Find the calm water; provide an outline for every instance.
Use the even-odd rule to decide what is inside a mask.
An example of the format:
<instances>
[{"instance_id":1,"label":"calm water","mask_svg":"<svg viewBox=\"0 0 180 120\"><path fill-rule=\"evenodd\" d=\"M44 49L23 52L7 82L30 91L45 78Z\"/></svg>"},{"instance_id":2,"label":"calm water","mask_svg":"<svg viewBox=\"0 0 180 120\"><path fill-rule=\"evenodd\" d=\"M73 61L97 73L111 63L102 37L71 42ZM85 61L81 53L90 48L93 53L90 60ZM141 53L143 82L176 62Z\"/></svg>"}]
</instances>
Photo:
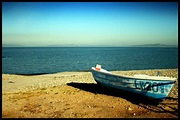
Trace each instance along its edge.
<instances>
[{"instance_id":1,"label":"calm water","mask_svg":"<svg viewBox=\"0 0 180 120\"><path fill-rule=\"evenodd\" d=\"M18 47L20 48L8 47L9 48L2 47L2 73L15 74L32 74L53 73L67 71L88 71L91 67L96 65L97 63L102 65L102 67L108 70L132 70L155 69L161 69L178 68L178 48L146 48L128 47L110 48L112 47L103 48L99 47L95 48L87 47L72 47L62 48L54 47L50 48L46 47L24 47L26 48Z\"/></svg>"}]
</instances>

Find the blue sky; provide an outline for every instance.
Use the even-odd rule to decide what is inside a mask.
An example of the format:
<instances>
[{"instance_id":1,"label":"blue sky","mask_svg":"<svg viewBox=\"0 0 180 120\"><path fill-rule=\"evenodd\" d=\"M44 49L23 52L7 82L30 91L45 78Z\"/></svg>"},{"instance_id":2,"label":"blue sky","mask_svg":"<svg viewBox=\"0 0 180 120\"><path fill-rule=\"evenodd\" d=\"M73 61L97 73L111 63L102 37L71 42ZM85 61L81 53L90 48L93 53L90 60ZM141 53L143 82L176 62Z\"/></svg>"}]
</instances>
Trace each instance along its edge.
<instances>
[{"instance_id":1,"label":"blue sky","mask_svg":"<svg viewBox=\"0 0 180 120\"><path fill-rule=\"evenodd\" d=\"M178 2L2 2L2 44L17 44L27 46L37 46L60 45L90 46L125 46L143 44L153 44L158 43L172 45L178 45Z\"/></svg>"}]
</instances>

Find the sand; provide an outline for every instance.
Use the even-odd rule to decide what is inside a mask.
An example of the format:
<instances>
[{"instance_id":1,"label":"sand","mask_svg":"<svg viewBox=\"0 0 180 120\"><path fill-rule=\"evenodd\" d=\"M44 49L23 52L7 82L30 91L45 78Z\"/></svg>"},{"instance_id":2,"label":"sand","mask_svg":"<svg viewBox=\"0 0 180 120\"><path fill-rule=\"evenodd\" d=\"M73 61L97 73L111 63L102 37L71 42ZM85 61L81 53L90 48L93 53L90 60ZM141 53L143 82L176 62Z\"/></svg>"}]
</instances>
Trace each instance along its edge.
<instances>
[{"instance_id":1,"label":"sand","mask_svg":"<svg viewBox=\"0 0 180 120\"><path fill-rule=\"evenodd\" d=\"M178 118L178 79L176 82L167 99L162 102L158 104L154 104L154 101L144 99L139 96L121 91L122 92L117 93L97 85L92 76L91 72L60 72L62 73L39 75L29 75L31 76L18 75L2 74L2 117L5 118ZM112 71L113 73L120 74L128 75L139 74L156 75L159 70L162 76L174 77L178 78L178 69L155 69L153 70L144 70L122 71Z\"/></svg>"}]
</instances>

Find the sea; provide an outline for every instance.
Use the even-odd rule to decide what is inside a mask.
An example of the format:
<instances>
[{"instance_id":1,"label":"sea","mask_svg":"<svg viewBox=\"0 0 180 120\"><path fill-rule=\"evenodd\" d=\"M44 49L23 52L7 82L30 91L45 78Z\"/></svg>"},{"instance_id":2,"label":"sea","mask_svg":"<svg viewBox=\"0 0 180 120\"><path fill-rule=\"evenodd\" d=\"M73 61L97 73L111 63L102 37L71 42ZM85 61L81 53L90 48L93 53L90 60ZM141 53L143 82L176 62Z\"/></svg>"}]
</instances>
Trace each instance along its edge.
<instances>
[{"instance_id":1,"label":"sea","mask_svg":"<svg viewBox=\"0 0 180 120\"><path fill-rule=\"evenodd\" d=\"M169 69L178 68L178 48L172 47L115 47L2 47L2 73L7 74L24 74L28 75L43 74L49 74L61 72L90 71L91 67L95 67L98 63L105 69L111 71L137 70L160 69Z\"/></svg>"}]
</instances>

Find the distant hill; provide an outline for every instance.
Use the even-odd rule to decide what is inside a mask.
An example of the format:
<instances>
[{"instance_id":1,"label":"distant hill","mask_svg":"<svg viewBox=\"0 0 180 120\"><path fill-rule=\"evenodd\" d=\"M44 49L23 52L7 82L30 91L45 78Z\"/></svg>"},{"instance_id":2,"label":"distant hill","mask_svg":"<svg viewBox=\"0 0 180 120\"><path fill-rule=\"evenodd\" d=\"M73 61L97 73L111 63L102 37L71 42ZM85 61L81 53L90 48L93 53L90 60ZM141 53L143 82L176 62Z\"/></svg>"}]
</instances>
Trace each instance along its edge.
<instances>
[{"instance_id":1,"label":"distant hill","mask_svg":"<svg viewBox=\"0 0 180 120\"><path fill-rule=\"evenodd\" d=\"M2 47L24 47L22 45L14 44L2 44Z\"/></svg>"},{"instance_id":2,"label":"distant hill","mask_svg":"<svg viewBox=\"0 0 180 120\"><path fill-rule=\"evenodd\" d=\"M74 44L63 44L57 45L59 44L55 45L56 44L52 45L48 45L43 47L78 47L78 45Z\"/></svg>"},{"instance_id":3,"label":"distant hill","mask_svg":"<svg viewBox=\"0 0 180 120\"><path fill-rule=\"evenodd\" d=\"M57 45L59 44L55 45L25 45L11 44L2 44L2 47L77 47L77 45L73 44L65 44Z\"/></svg>"},{"instance_id":4,"label":"distant hill","mask_svg":"<svg viewBox=\"0 0 180 120\"><path fill-rule=\"evenodd\" d=\"M157 43L158 44L147 44L137 45L133 45L133 47L179 47L176 45L169 45Z\"/></svg>"}]
</instances>

